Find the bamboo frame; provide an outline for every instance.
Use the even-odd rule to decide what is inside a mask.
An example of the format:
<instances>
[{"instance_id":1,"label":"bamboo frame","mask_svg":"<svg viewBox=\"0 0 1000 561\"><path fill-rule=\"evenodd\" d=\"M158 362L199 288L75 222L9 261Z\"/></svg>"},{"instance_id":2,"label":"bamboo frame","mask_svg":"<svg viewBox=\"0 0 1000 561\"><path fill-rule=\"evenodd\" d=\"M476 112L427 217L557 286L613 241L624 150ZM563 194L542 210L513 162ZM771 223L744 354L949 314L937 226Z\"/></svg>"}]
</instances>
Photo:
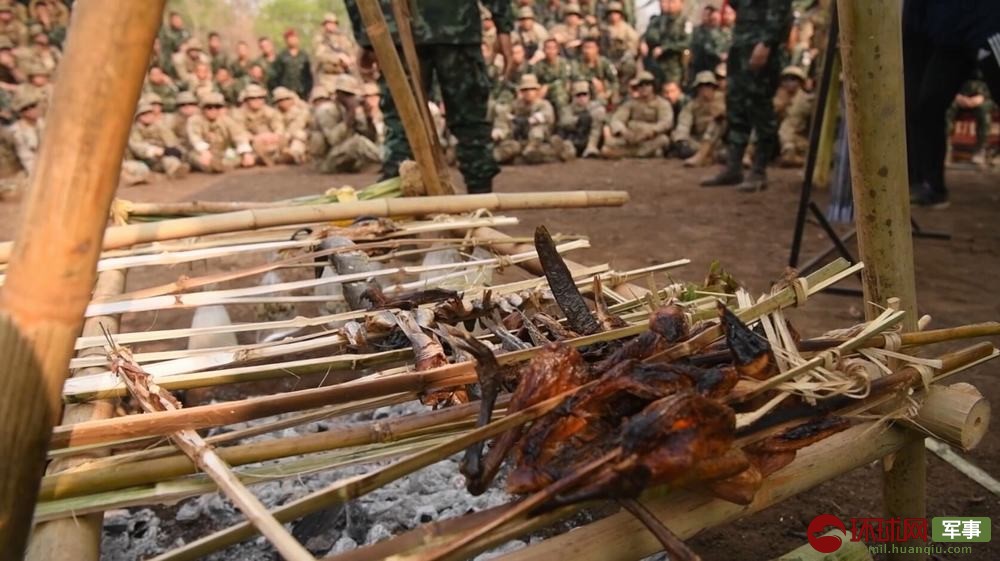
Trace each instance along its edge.
<instances>
[{"instance_id":1,"label":"bamboo frame","mask_svg":"<svg viewBox=\"0 0 1000 561\"><path fill-rule=\"evenodd\" d=\"M899 102L903 97L901 18L902 4L893 0L838 0L841 54L846 87L845 93L855 214L860 258L870 264L862 277L868 320L879 314L877 306L886 306L890 297L899 298L900 309L908 313L903 323L903 331L915 331L917 327L916 299L908 185L904 108ZM926 461L924 443L916 441L910 443L883 464L883 499L886 516L892 518L923 518L926 514ZM920 553L909 554L889 553L889 560L924 560L926 556Z\"/></svg>"},{"instance_id":2,"label":"bamboo frame","mask_svg":"<svg viewBox=\"0 0 1000 561\"><path fill-rule=\"evenodd\" d=\"M5 429L0 432L0 450L19 461L0 462L0 512L5 513L0 532L5 556L20 559L29 533L32 507L44 467L46 440L62 409L61 390L76 339L83 322L82 310L89 302L108 212L117 185L124 149L155 35L161 21L164 0L122 3L109 0L81 2L74 10L66 51L56 84L45 131L15 244L4 244L4 261L9 260L9 273L0 296L0 303L9 319L10 338L0 366L0 418Z\"/></svg>"},{"instance_id":3,"label":"bamboo frame","mask_svg":"<svg viewBox=\"0 0 1000 561\"><path fill-rule=\"evenodd\" d=\"M360 216L382 217L461 213L484 209L492 211L610 206L621 206L629 200L629 193L621 191L564 191L560 192L500 193L372 200L333 204L258 209L178 219L160 222L108 227L103 240L103 250L118 249L138 244L223 233L274 227L356 219ZM12 243L0 243L0 262L6 262L10 258Z\"/></svg>"}]
</instances>

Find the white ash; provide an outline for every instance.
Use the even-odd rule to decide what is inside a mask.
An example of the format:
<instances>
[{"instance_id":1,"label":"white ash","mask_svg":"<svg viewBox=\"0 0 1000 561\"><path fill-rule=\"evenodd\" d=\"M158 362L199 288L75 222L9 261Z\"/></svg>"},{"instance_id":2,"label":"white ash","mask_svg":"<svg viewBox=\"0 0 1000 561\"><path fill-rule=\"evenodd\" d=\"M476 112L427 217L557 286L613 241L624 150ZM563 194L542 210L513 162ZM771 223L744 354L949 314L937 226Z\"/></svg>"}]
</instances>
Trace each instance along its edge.
<instances>
[{"instance_id":1,"label":"white ash","mask_svg":"<svg viewBox=\"0 0 1000 561\"><path fill-rule=\"evenodd\" d=\"M465 481L459 470L461 453L367 494L347 505L308 517L287 526L315 556L329 556L387 539L431 521L442 520L493 507L510 501L511 497L502 490L502 482L498 481L490 490L477 498L465 491ZM216 492L184 500L171 507L136 508L108 513L105 518L101 561L130 561L149 557L242 521L244 517L227 498ZM368 473L389 463L381 462L258 484L250 487L266 506L274 508L326 487L343 478ZM329 419L285 429L276 433L248 438L245 443L335 430L345 422L362 422L427 411L425 407L415 401L348 416ZM278 558L267 540L258 537L207 557L211 560L271 561ZM219 433L243 429L278 420L283 417L272 417L228 427L214 432ZM495 550L524 547L524 542L514 541ZM489 552L476 559L489 559Z\"/></svg>"}]
</instances>

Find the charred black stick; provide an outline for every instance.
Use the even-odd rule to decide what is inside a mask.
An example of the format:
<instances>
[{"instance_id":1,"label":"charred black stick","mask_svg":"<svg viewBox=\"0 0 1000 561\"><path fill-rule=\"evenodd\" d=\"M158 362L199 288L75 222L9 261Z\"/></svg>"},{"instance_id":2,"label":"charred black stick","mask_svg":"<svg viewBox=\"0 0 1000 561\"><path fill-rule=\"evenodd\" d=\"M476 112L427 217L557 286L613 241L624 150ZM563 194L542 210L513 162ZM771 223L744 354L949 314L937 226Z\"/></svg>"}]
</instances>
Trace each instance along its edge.
<instances>
[{"instance_id":1,"label":"charred black stick","mask_svg":"<svg viewBox=\"0 0 1000 561\"><path fill-rule=\"evenodd\" d=\"M498 396L501 390L502 370L493 353L486 345L472 336L467 335L460 341L467 351L476 358L476 370L482 396L477 421L477 427L482 427L491 423L493 410ZM460 466L460 472L467 477L470 486L480 487L489 483L483 481L482 459L485 442L481 440L468 447Z\"/></svg>"},{"instance_id":2,"label":"charred black stick","mask_svg":"<svg viewBox=\"0 0 1000 561\"><path fill-rule=\"evenodd\" d=\"M564 314L571 329L580 334L589 335L599 333L602 329L590 311L578 288L568 267L559 253L551 236L544 226L540 226L535 230L534 242L538 258L556 302Z\"/></svg>"},{"instance_id":3,"label":"charred black stick","mask_svg":"<svg viewBox=\"0 0 1000 561\"><path fill-rule=\"evenodd\" d=\"M660 542L671 561L700 561L700 557L695 553L678 537L658 520L655 515L636 499L618 499L619 504L624 508L644 525Z\"/></svg>"}]
</instances>

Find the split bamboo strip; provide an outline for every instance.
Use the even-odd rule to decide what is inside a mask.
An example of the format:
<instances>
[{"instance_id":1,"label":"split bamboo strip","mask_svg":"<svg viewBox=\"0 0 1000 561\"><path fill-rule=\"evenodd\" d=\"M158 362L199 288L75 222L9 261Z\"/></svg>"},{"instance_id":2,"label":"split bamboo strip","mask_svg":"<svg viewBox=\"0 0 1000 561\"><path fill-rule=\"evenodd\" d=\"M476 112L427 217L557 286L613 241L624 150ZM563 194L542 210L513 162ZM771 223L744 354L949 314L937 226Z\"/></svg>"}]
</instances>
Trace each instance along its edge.
<instances>
[{"instance_id":1,"label":"split bamboo strip","mask_svg":"<svg viewBox=\"0 0 1000 561\"><path fill-rule=\"evenodd\" d=\"M1000 496L1000 481L998 481L986 471L970 462L951 449L948 445L928 436L924 441L925 447L930 450L936 455L944 461L948 463L958 471L971 479L996 496Z\"/></svg>"},{"instance_id":2,"label":"split bamboo strip","mask_svg":"<svg viewBox=\"0 0 1000 561\"><path fill-rule=\"evenodd\" d=\"M904 107L899 102L903 97L901 19L902 3L892 0L838 0L841 56L844 76L853 196L860 259L872 265L862 276L867 318L874 319L890 297L900 298L901 310L907 312L902 331L917 331L917 315L908 180ZM886 518L923 518L926 514L926 458L923 443L915 439L884 464L883 496ZM923 561L927 555L889 553L889 560Z\"/></svg>"},{"instance_id":3,"label":"split bamboo strip","mask_svg":"<svg viewBox=\"0 0 1000 561\"><path fill-rule=\"evenodd\" d=\"M776 558L770 561L874 561L867 544L862 541L852 541L850 535L840 530L833 530L823 535L832 535L840 540L840 546L831 553L820 553L810 542Z\"/></svg>"},{"instance_id":4,"label":"split bamboo strip","mask_svg":"<svg viewBox=\"0 0 1000 561\"><path fill-rule=\"evenodd\" d=\"M46 123L15 243L3 244L3 262L9 261L9 274L0 296L0 346L0 448L6 457L18 460L0 462L0 539L6 558L21 559L31 525L30 514L44 466L46 445L51 428L62 412L61 390L75 341L83 323L82 313L96 281L96 267L110 204L117 186L125 146L154 38L160 24L164 0L124 3L111 0L92 0L75 5L65 51L49 109Z\"/></svg>"},{"instance_id":5,"label":"split bamboo strip","mask_svg":"<svg viewBox=\"0 0 1000 561\"><path fill-rule=\"evenodd\" d=\"M205 305L224 304L227 300L244 297L314 288L320 286L366 280L375 278L399 275L416 275L439 270L489 268L496 268L509 263L514 264L536 258L536 253L532 251L502 259L497 258L427 266L407 266L303 280L275 284L223 290L199 292L185 294L156 296L137 300L92 303L88 307L86 313L88 317L118 313L134 313L156 310L195 307ZM586 239L558 245L557 251L566 252L590 247ZM331 300L331 297L325 296L320 301Z\"/></svg>"},{"instance_id":6,"label":"split bamboo strip","mask_svg":"<svg viewBox=\"0 0 1000 561\"><path fill-rule=\"evenodd\" d=\"M557 192L502 193L387 199L309 206L300 206L251 210L149 223L110 227L105 233L103 250L116 249L138 244L277 226L285 226L355 219L361 216L381 217L426 215L444 213L461 213L484 209L489 211L620 206L628 201L628 193L620 191L561 191ZM10 259L12 243L0 243L0 263Z\"/></svg>"},{"instance_id":7,"label":"split bamboo strip","mask_svg":"<svg viewBox=\"0 0 1000 561\"><path fill-rule=\"evenodd\" d=\"M217 450L220 457L230 465L237 466L361 445L399 441L410 437L432 435L444 430L472 427L467 421L474 419L479 409L479 403L470 403L450 408L403 416L382 421L343 424L330 431L226 447ZM168 457L115 465L81 466L74 470L51 475L43 479L40 494L40 501L100 492L156 482L195 473L197 469L185 455L174 455Z\"/></svg>"},{"instance_id":8,"label":"split bamboo strip","mask_svg":"<svg viewBox=\"0 0 1000 561\"><path fill-rule=\"evenodd\" d=\"M32 532L25 557L26 561L99 561L103 515L95 514L55 520L36 525ZM67 405L63 411L62 425L70 425L78 422L111 418L115 413L115 404L110 401L104 400L83 404ZM126 271L107 271L99 275L94 292L95 297L108 297L123 292L125 285ZM51 476L87 463L97 456L108 454L106 449L97 449L88 454L63 458L50 463L47 471ZM83 328L83 335L97 335L103 331L113 334L118 332L120 325L120 317L93 317L86 321ZM104 355L103 345L79 351L78 356ZM91 374L101 368L77 371L76 376Z\"/></svg>"}]
</instances>

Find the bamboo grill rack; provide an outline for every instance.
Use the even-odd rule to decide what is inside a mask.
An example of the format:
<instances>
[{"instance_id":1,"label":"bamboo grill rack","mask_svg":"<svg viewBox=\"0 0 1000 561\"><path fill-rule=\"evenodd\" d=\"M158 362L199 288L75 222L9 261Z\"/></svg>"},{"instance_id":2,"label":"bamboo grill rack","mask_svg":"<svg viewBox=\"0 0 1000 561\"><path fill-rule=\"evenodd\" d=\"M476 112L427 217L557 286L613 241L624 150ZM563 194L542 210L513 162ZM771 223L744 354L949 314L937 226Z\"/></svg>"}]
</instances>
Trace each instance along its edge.
<instances>
[{"instance_id":1,"label":"bamboo grill rack","mask_svg":"<svg viewBox=\"0 0 1000 561\"><path fill-rule=\"evenodd\" d=\"M9 351L4 365L20 376L7 381L3 412L6 426L21 426L29 433L47 434L47 427L55 422L59 393L73 346L91 350L101 321L93 318L84 329L83 338L74 346L70 340L79 332L85 303L93 285L106 209L110 206L117 166L146 57L163 8L163 2L118 4L109 0L93 0L77 7L68 51L74 62L58 83L47 135L60 136L62 143L46 143L34 178L21 239L31 236L34 243L0 247L4 263L10 262L9 278L5 281L2 343ZM867 118L865 107L883 107L877 97L891 95L882 86L865 81L864 75L886 75L885 68L870 65L898 65L899 46L891 27L900 6L878 1L882 18L864 18L861 0L840 0L841 44L852 49L843 58L847 81L857 81L855 91L848 98L848 118L857 133L851 137L853 171L859 214L867 214L872 224L889 223L859 236L862 257L880 270L865 277L866 296L874 304L885 304L888 296L902 296L901 306L911 330L915 319L912 290L912 249L904 240L909 221L880 214L908 208L894 200L905 196L905 165L900 165L897 137L902 129L897 114L891 120ZM890 428L858 445L858 435L870 434L863 425L807 448L794 463L768 481L757 499L748 509L708 500L695 490L657 491L642 499L682 538L706 527L721 524L816 485L824 480L864 463L904 449L903 461L887 474L887 499L891 512L908 516L923 516L921 485L906 493L900 483L923 479L922 458L913 445L919 438L910 430ZM295 411L304 402L312 410L292 418L231 434L207 444L371 407L413 399L420 390L472 380L470 366L461 364L432 369L416 379L391 369L385 374L404 377L410 385L388 394L384 380L358 380L344 384L350 390L317 400L313 396L291 396L293 403L272 403L270 410ZM413 431L417 438L386 455L410 454L373 476L335 489L327 496L309 497L278 509L277 520L289 520L430 462L426 450L458 450L474 438L496 433L500 426L520 422L529 416L510 415L479 431L477 437L463 436L460 409L450 411L456 432L437 441L421 433L422 425L397 428ZM88 509L65 504L61 511L50 500L35 504L36 521L55 519L38 525L33 535L28 557L33 559L93 559L100 531L100 515L89 516L85 524L66 518L71 513L101 512L109 504L107 495ZM592 524L591 538L584 543L562 535L508 557L536 558L571 544L582 557L634 559L655 551L656 546L634 520L620 513ZM79 462L113 466L128 458L134 462L176 458L177 454L164 446L101 458L115 442L121 421L112 420L111 436L98 429L90 434L98 444L49 450L50 456L69 459L52 464L44 491L56 497L60 487L53 483L87 470ZM18 523L0 525L4 542L17 557L27 534L26 522L32 518L17 515L31 509L33 501L20 500L31 495L33 458L45 443L15 440L17 450L26 450L26 464L4 475L2 498ZM955 443L975 442L965 422L972 420L981 398L969 399L932 386L924 403L909 422L938 422L939 435ZM419 529L340 559L410 551L415 546L488 522L497 512L485 512ZM937 370L897 368L894 375L932 382L996 355L992 345L981 344L941 358ZM643 303L676 295L671 286L663 291L622 283L620 273L606 279L620 293L613 308L635 322L641 321ZM464 545L465 555L568 515L570 508L532 519L514 518L489 535ZM92 423L109 421L75 421L105 418L111 413L106 400L83 399L93 410L67 408L55 434L65 433L67 446L73 443L72 434ZM258 221L260 215L274 217L273 209L254 210L223 224L192 232L189 221L163 240L278 225ZM251 534L249 524L189 545L165 558L183 559ZM157 228L127 227L105 237L104 249L120 248L158 240ZM790 288L741 311L747 321L799 301ZM74 123L74 115L89 112L114 117L95 137ZM320 464L300 465L300 469L322 469L381 456L378 450L360 450L354 457L325 458ZM472 236L492 240L491 250L516 253L518 243L479 225ZM819 270L809 283L814 290L838 276L853 273L842 262ZM96 164L83 164L74 152L79 145L108 147ZM111 299L121 284L118 268L101 277L104 289L96 293ZM85 209L63 204L72 189L95 193ZM22 382L39 375L45 381L46 395L24 393ZM233 452L227 461L275 456L276 450ZM288 224L347 217L336 212L333 215L300 214ZM31 286L31 280L62 271L61 285ZM121 68L121 72L99 82L91 79L97 68ZM585 280L606 272L571 264L574 273ZM864 342L878 348L878 336L883 342L911 336L876 333ZM50 415L32 416L17 406L18 398ZM995 325L962 330L963 335L995 334ZM324 446L349 446L365 439L311 444L316 450ZM114 45L106 28L130 30ZM438 210L431 202L407 210L419 214ZM127 438L134 443L152 435L155 439L163 435L140 432ZM38 298L18 303L17 297L35 288ZM59 236L46 235L46 226L60 224ZM122 338L142 343L145 334L123 334ZM157 337L184 337L194 333L157 333ZM49 306L29 311L28 302L45 302ZM389 206L364 207L389 216ZM635 334L639 328L624 328L612 336ZM881 46L881 62L866 41ZM526 262L521 267L537 274L537 263ZM947 399L932 403L933 394L948 393ZM617 541L600 543L601 536L616 536ZM115 102L97 106L91 100L107 99ZM171 412L147 413L133 418L151 417ZM196 388L204 379L183 381ZM956 336L956 332L938 334L943 340ZM124 92L123 97L105 95L107 91ZM221 302L222 305L246 305L248 302ZM808 469L809 466L826 465L824 470ZM650 272L633 272L642 279Z\"/></svg>"},{"instance_id":2,"label":"bamboo grill rack","mask_svg":"<svg viewBox=\"0 0 1000 561\"><path fill-rule=\"evenodd\" d=\"M351 423L342 431L240 444L240 439L415 399L424 391L477 381L473 362L458 362L422 372L415 372L410 348L363 354L349 352L344 330L330 327L385 312L348 311L331 315L309 310L336 297L302 296L303 291L345 282L389 278L393 283L385 292L460 285L465 300L470 303L490 291L494 298L533 292L544 299L547 285L532 245L492 228L516 225L515 218L474 213L392 221L378 227L306 224L316 234L359 235L357 247L389 252L380 261L383 270L314 280L311 267L286 267L296 263L315 266L315 239L281 245L248 231L199 237L197 242L220 249L194 266L175 256L186 251L184 243L151 256L138 246L132 251L108 251L102 258L124 268L101 273L121 280L132 269L161 269L169 277L186 275L175 267L195 267L199 275L156 287L124 288L122 281L96 292L87 312L92 321L74 346L81 350L70 366L80 370L64 385L63 398L71 408L114 403L129 393L109 368L105 339L93 322L159 317L161 321L191 308L222 305L234 313L276 304L300 306L294 317L214 326L117 333L111 338L135 349L134 361L152 375L151 381L166 391L179 391L321 374L333 384L209 405L62 424L54 428L48 454L63 468L44 477L34 518L42 530L69 517L96 516L106 510L176 501L218 490L194 463L163 440L177 431L209 429L257 419L259 425L207 439L227 465L237 480L253 483L374 462L393 461L363 485L279 508L270 514L282 523L402 476L460 450L473 433L477 403L383 421L385 436L378 437L369 427ZM761 492L766 498L745 508L716 500L707 512L697 491L654 492L646 505L682 537L696 531L667 514L680 505L692 505L694 513L709 512L704 528L745 515L859 465L912 438L899 428L878 431L872 448L844 457L844 447L870 426L863 425L826 440L783 471ZM566 258L582 292L593 298L593 279L602 278L612 310L628 320L628 326L570 342L579 345L631 336L643 331L650 307L686 292L686 286L670 281L687 260L678 259L632 271L612 271L606 264L583 265ZM724 297L748 321L803 302L810 295L859 270L840 260L754 304ZM570 508L536 518L515 521L460 550L465 557L570 515L576 509ZM163 555L161 559L192 559L253 535L251 527L244 524ZM276 341L191 350L177 348L192 338L253 334L286 330ZM996 325L918 333L899 340L902 346L997 333ZM205 290L201 279L216 280L216 269L228 269L224 280L251 284L269 271L285 271L291 280L271 285ZM418 261L432 248L457 248L468 254L478 247L491 253L449 265L421 266ZM345 556L412 554L416 530ZM712 319L719 293L697 294L687 305L692 319ZM642 531L630 517L620 513L593 523L601 532ZM961 357L951 369L938 368L941 375L993 356L993 348L982 344ZM617 554L622 560L655 552L658 543L646 537ZM461 519L439 521L446 537L488 514L503 513L502 508ZM818 458L843 457L832 471L808 475L798 465L814 465ZM556 236L557 248L569 255L589 244L576 236ZM502 364L528 361L537 347L498 355ZM514 558L533 558L566 539L558 536L549 543L514 554ZM876 330L863 340L876 349L895 335ZM979 439L960 430L954 441L968 448ZM964 399L958 398L956 416L969 422ZM144 305L152 298L165 298L173 303L159 308ZM482 279L486 271L498 278L486 285L466 279ZM957 420L937 425L954 431ZM273 420L276 414L292 415L289 419ZM146 347L174 349L143 352Z\"/></svg>"}]
</instances>

